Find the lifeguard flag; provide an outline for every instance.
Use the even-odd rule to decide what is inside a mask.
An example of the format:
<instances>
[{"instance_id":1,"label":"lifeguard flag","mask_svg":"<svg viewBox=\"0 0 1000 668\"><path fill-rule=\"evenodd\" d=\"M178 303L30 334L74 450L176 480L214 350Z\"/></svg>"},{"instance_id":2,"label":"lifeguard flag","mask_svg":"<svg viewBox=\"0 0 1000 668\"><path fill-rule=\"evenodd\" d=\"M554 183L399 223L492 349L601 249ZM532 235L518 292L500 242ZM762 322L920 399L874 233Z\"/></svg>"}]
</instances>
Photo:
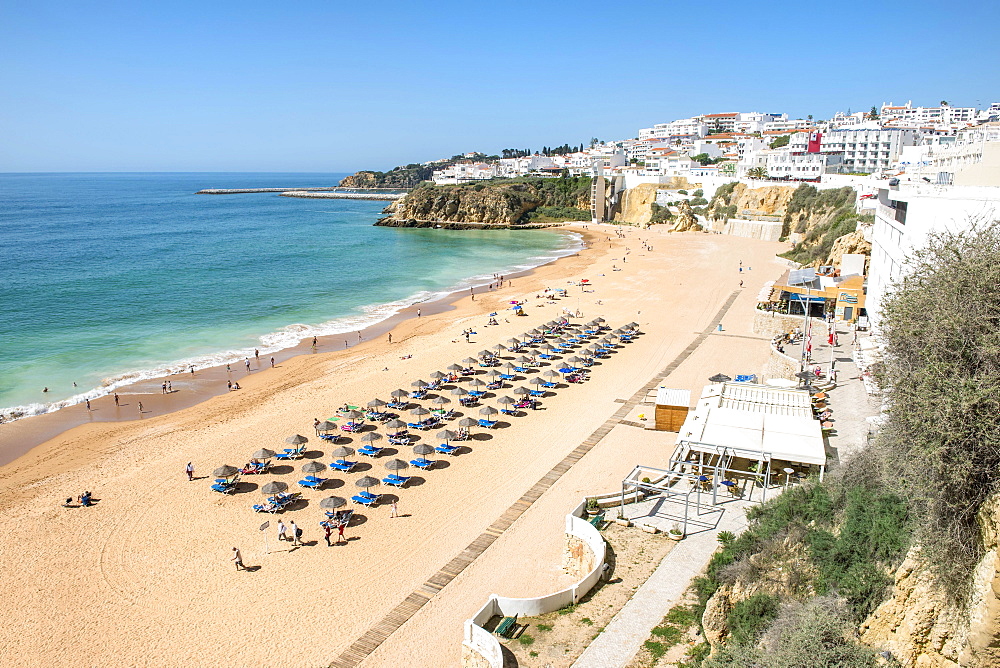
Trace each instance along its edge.
<instances>
[{"instance_id":1,"label":"lifeguard flag","mask_svg":"<svg viewBox=\"0 0 1000 668\"><path fill-rule=\"evenodd\" d=\"M817 153L821 152L821 148L822 132L810 132L807 147L807 153Z\"/></svg>"}]
</instances>

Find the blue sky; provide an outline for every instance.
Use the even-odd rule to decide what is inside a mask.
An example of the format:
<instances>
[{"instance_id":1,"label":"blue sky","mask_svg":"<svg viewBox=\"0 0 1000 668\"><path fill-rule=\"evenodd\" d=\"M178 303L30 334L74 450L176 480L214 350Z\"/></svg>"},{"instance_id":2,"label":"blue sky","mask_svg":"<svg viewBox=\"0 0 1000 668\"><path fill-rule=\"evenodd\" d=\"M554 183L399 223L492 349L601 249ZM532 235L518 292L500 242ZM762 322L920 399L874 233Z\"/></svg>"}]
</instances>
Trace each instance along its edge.
<instances>
[{"instance_id":1,"label":"blue sky","mask_svg":"<svg viewBox=\"0 0 1000 668\"><path fill-rule=\"evenodd\" d=\"M417 162L471 150L491 151L636 136L637 128L699 113L758 110L824 118L839 110L861 110L888 101L932 105L943 99L963 107L1000 101L1000 67L991 55L999 10L995 2L873 2L865 4L766 3L590 2L297 2L65 2L0 0L0 171L350 171Z\"/></svg>"}]
</instances>

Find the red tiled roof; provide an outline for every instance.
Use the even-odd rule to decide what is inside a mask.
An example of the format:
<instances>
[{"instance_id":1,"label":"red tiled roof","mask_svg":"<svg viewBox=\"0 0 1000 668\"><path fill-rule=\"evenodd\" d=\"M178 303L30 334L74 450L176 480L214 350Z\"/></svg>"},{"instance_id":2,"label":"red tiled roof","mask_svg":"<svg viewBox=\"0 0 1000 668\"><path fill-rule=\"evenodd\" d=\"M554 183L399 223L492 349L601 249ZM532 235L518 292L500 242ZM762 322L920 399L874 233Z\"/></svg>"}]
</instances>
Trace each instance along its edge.
<instances>
[{"instance_id":1,"label":"red tiled roof","mask_svg":"<svg viewBox=\"0 0 1000 668\"><path fill-rule=\"evenodd\" d=\"M705 114L703 118L729 117L735 117L739 114L735 113L718 113L716 114Z\"/></svg>"}]
</instances>

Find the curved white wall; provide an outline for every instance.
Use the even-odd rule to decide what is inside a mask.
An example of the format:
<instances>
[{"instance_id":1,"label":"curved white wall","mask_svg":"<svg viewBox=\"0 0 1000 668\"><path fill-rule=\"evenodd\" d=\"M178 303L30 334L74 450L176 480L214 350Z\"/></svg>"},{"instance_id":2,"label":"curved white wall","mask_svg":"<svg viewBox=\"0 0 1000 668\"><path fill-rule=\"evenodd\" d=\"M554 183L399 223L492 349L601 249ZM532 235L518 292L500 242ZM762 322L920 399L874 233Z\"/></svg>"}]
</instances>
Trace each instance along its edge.
<instances>
[{"instance_id":1,"label":"curved white wall","mask_svg":"<svg viewBox=\"0 0 1000 668\"><path fill-rule=\"evenodd\" d=\"M565 533L583 541L593 553L595 566L584 578L568 588L548 595L530 598L515 598L501 597L493 594L484 606L470 619L466 620L463 644L479 654L494 668L502 668L503 663L500 643L493 634L481 627L493 616L533 616L552 612L568 605L575 604L593 588L600 578L606 561L607 551L606 543L598 530L584 518L586 504L584 500L566 516Z\"/></svg>"}]
</instances>

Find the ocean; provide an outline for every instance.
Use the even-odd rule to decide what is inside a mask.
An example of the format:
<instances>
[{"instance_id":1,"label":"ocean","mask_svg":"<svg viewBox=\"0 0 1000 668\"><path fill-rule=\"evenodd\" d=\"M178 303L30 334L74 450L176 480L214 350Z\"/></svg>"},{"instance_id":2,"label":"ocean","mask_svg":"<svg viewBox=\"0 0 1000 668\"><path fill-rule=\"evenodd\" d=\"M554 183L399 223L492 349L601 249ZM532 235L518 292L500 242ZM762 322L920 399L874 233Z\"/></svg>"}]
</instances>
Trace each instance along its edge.
<instances>
[{"instance_id":1,"label":"ocean","mask_svg":"<svg viewBox=\"0 0 1000 668\"><path fill-rule=\"evenodd\" d=\"M391 316L407 306L489 281L494 273L506 274L536 266L576 251L580 243L577 236L553 231L461 231L373 227L387 202L283 198L275 194L194 195L202 188L306 187L335 185L345 174L273 173L91 173L85 174L0 174L0 415L39 414L98 397L134 380L244 359L258 347L262 355L295 345L303 338L355 331Z\"/></svg>"}]
</instances>

